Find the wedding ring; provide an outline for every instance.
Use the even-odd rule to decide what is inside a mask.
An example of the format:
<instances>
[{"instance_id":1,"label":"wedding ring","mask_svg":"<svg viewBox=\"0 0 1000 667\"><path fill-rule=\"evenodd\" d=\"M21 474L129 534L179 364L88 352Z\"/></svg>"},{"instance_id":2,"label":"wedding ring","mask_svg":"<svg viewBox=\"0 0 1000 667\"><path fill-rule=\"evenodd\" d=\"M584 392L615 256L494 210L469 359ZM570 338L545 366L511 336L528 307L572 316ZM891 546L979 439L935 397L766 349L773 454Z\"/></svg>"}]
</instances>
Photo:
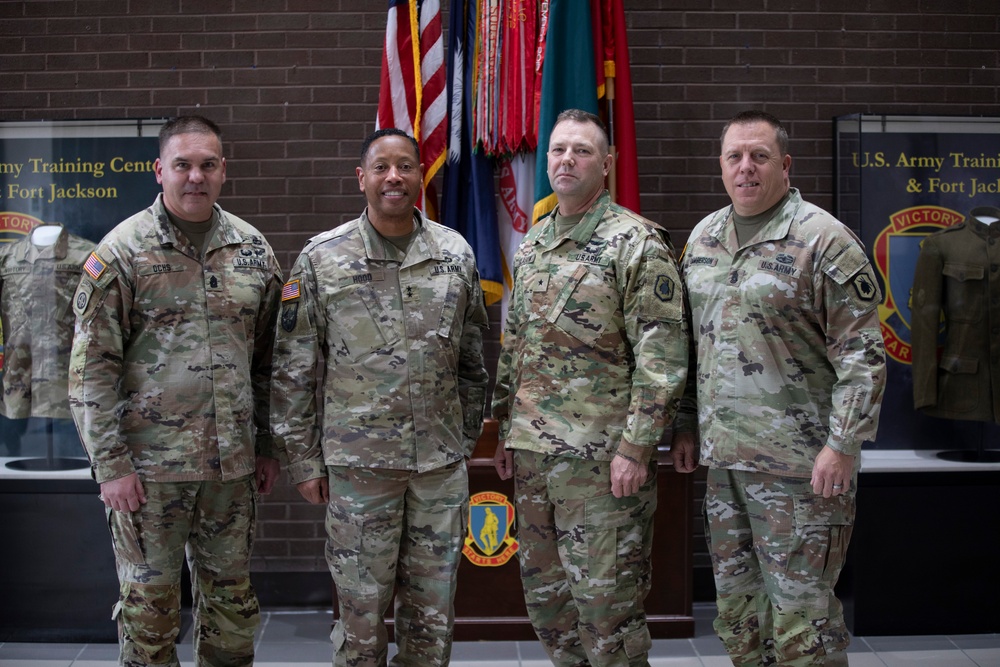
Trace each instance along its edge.
<instances>
[{"instance_id":1,"label":"wedding ring","mask_svg":"<svg viewBox=\"0 0 1000 667\"><path fill-rule=\"evenodd\" d=\"M840 484L833 484L832 487L834 489L842 489L844 485Z\"/></svg>"}]
</instances>

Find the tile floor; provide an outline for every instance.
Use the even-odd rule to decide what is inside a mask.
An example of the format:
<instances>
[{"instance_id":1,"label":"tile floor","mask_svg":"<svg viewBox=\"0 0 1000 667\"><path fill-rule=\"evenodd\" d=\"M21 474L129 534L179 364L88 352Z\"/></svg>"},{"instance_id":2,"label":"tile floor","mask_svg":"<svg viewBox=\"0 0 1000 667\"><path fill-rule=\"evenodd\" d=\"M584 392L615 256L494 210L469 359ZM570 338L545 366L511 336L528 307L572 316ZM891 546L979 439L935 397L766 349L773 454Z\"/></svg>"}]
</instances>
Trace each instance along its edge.
<instances>
[{"instance_id":1,"label":"tile floor","mask_svg":"<svg viewBox=\"0 0 1000 667\"><path fill-rule=\"evenodd\" d=\"M885 637L857 637L853 639L849 658L852 667L1000 667L1000 634L980 635ZM328 611L311 610L267 611L263 616L258 642L256 666L265 667L292 665L296 667L322 667L330 664L329 635L331 616ZM9 643L0 643L0 667L112 667L117 664L117 646L112 644L30 643ZM724 667L730 664L711 628L713 604L695 604L696 636L690 639L656 640L650 656L651 667ZM452 667L547 667L551 665L536 642L486 642L458 642L453 651ZM178 648L184 667L193 665L190 639L186 638Z\"/></svg>"}]
</instances>

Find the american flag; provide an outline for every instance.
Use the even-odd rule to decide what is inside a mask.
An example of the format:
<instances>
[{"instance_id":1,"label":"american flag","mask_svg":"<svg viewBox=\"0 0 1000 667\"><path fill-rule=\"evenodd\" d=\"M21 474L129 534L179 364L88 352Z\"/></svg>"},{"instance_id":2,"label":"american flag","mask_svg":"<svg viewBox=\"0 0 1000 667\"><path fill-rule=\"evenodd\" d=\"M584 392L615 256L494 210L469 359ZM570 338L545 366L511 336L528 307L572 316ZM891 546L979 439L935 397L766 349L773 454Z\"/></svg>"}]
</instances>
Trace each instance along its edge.
<instances>
[{"instance_id":1,"label":"american flag","mask_svg":"<svg viewBox=\"0 0 1000 667\"><path fill-rule=\"evenodd\" d=\"M300 280L293 280L284 284L282 291L281 300L284 301L294 299L300 296Z\"/></svg>"},{"instance_id":2,"label":"american flag","mask_svg":"<svg viewBox=\"0 0 1000 667\"><path fill-rule=\"evenodd\" d=\"M378 111L376 129L395 127L413 136L420 146L421 160L425 166L424 181L425 188L444 163L446 158L448 101L446 94L446 78L440 0L389 0L385 44L383 54Z\"/></svg>"},{"instance_id":3,"label":"american flag","mask_svg":"<svg viewBox=\"0 0 1000 667\"><path fill-rule=\"evenodd\" d=\"M94 253L91 254L83 266L84 269L93 280L98 280L103 273L107 265Z\"/></svg>"}]
</instances>

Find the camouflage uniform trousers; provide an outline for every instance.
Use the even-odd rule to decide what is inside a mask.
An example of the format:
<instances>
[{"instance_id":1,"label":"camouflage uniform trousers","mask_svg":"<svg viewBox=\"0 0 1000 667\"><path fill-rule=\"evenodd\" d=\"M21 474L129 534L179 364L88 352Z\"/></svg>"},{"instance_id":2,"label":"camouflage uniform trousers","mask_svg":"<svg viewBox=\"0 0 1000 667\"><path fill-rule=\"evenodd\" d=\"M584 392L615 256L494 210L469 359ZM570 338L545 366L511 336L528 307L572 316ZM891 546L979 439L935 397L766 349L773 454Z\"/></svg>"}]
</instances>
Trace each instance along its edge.
<instances>
[{"instance_id":1,"label":"camouflage uniform trousers","mask_svg":"<svg viewBox=\"0 0 1000 667\"><path fill-rule=\"evenodd\" d=\"M714 469L708 471L705 511L706 528L717 590L718 616L713 625L735 666L787 665L799 667L809 665L848 665L846 651L850 638L834 588L843 566L853 527L855 508L854 483L847 494L826 499L814 493L808 479L782 477L764 473Z\"/></svg>"},{"instance_id":2,"label":"camouflage uniform trousers","mask_svg":"<svg viewBox=\"0 0 1000 667\"><path fill-rule=\"evenodd\" d=\"M463 461L422 473L404 470L328 467L330 499L326 520L327 535L326 560L337 588L338 618L331 635L334 667L384 667L387 663L388 640L384 617L395 589L395 619L394 630L397 653L390 664L401 667L428 667L448 665L452 649L455 592L469 505L468 472Z\"/></svg>"},{"instance_id":3,"label":"camouflage uniform trousers","mask_svg":"<svg viewBox=\"0 0 1000 667\"><path fill-rule=\"evenodd\" d=\"M651 558L654 512L656 505L656 463L650 462L648 481L632 496L616 499L610 492L610 462L546 455L523 450L514 450L515 492L521 575L528 615L539 639L554 665L565 667L598 667L647 666L651 640L642 603L651 587Z\"/></svg>"},{"instance_id":4,"label":"camouflage uniform trousers","mask_svg":"<svg viewBox=\"0 0 1000 667\"><path fill-rule=\"evenodd\" d=\"M142 665L179 665L175 644L180 632L181 580L185 550L192 577L195 661L198 666L211 667L252 665L254 656L253 636L259 623L259 604L249 579L249 565L256 520L256 493L252 476L230 481L143 483L148 502L135 513L108 511L120 587L120 597L112 616L118 620L121 648L119 664L130 667Z\"/></svg>"}]
</instances>

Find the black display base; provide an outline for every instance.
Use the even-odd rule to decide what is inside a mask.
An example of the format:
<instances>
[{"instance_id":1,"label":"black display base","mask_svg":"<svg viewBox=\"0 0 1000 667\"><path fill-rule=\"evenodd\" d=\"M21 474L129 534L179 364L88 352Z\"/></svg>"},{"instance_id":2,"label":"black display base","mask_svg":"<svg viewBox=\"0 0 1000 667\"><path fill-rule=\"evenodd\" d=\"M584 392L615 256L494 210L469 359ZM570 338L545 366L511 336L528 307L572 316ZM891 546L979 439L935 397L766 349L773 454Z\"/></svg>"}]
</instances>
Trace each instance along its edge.
<instances>
[{"instance_id":1,"label":"black display base","mask_svg":"<svg viewBox=\"0 0 1000 667\"><path fill-rule=\"evenodd\" d=\"M89 462L85 459L63 458L36 458L32 459L20 459L7 462L6 467L14 470L31 471L59 471L83 469L89 467Z\"/></svg>"},{"instance_id":2,"label":"black display base","mask_svg":"<svg viewBox=\"0 0 1000 667\"><path fill-rule=\"evenodd\" d=\"M990 450L980 449L978 450L956 450L939 452L937 456L944 460L962 462L970 462L995 463L1000 462L1000 450Z\"/></svg>"}]
</instances>

